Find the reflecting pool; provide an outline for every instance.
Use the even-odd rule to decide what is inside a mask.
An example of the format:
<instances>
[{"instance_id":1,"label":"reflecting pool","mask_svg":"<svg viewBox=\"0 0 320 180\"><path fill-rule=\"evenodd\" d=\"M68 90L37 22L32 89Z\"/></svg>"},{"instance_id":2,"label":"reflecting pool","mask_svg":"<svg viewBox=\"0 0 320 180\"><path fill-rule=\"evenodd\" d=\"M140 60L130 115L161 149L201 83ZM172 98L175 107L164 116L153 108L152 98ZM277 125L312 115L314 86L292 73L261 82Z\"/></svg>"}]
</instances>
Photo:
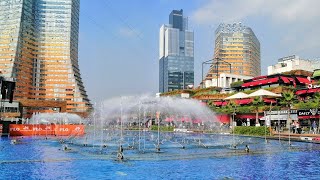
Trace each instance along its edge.
<instances>
[{"instance_id":1,"label":"reflecting pool","mask_svg":"<svg viewBox=\"0 0 320 180\"><path fill-rule=\"evenodd\" d=\"M12 143L14 138L1 138L0 145L0 179L320 179L320 144L295 142L289 147L287 141L270 140L266 143L264 139L251 137L244 137L228 135L183 133L161 133L161 150L157 152L153 142L157 142L157 132L147 132L147 138L143 138L143 134L139 136L139 143L137 143L137 132L125 131L121 143L124 149L124 161L117 161L118 141L92 141L82 138L69 138L62 140L57 137L21 137L16 140L17 143ZM246 144L250 149L249 153L244 151Z\"/></svg>"}]
</instances>

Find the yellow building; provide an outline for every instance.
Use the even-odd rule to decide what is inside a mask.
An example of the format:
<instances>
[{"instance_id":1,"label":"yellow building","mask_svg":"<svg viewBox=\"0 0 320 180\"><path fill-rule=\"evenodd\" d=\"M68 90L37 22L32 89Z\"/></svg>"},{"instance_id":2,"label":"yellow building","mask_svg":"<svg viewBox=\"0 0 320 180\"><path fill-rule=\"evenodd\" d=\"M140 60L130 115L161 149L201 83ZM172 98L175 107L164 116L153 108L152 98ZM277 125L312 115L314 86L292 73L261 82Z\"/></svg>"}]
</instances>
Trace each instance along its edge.
<instances>
[{"instance_id":1,"label":"yellow building","mask_svg":"<svg viewBox=\"0 0 320 180\"><path fill-rule=\"evenodd\" d=\"M77 113L81 114L87 112L92 106L89 100L83 85L78 64L78 45L79 23L79 0L61 0L57 1L49 0L25 0L21 1L0 1L0 75L6 78L11 78L16 81L15 100L24 100L28 99L33 100L63 101L67 102L66 109L67 112ZM43 108L39 103L39 107L43 112ZM55 111L49 108L48 111Z\"/></svg>"},{"instance_id":2,"label":"yellow building","mask_svg":"<svg viewBox=\"0 0 320 180\"><path fill-rule=\"evenodd\" d=\"M245 26L240 23L236 23L232 24L220 24L215 33L216 38L215 40L214 59L209 71L204 80L210 80L215 78L222 73L229 73L237 75L250 76L256 77L261 75L260 45L259 41L255 35L251 28Z\"/></svg>"}]
</instances>

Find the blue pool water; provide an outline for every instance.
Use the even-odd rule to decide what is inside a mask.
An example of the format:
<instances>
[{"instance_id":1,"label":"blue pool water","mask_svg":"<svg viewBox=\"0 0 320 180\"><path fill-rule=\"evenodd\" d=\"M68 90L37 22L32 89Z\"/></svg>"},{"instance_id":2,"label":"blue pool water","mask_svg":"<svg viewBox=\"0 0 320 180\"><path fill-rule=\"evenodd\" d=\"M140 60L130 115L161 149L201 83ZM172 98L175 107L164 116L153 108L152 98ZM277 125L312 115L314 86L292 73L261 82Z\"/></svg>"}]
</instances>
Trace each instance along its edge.
<instances>
[{"instance_id":1,"label":"blue pool water","mask_svg":"<svg viewBox=\"0 0 320 180\"><path fill-rule=\"evenodd\" d=\"M67 151L62 150L64 145L54 138L47 139L36 137L31 138L25 137L19 140L19 143L14 145L10 143L13 138L1 138L0 145L0 179L118 179L320 179L320 144L293 142L293 146L289 148L286 141L271 140L266 144L263 139L258 138L236 137L236 142L242 142L238 144L238 149L232 149L226 144L234 139L232 136L213 135L188 135L186 139L191 140L185 145L185 149L181 148L174 143L163 142L161 153L156 153L150 145L146 144L140 144L140 148L144 150L138 154L137 149L130 150L124 145L125 161L121 162L116 160L116 151L117 147L112 147L110 143L106 149L98 145L85 147L75 142L81 142L81 139L74 140L73 144L67 144L71 150ZM197 136L203 138L201 142L207 146L197 146ZM246 143L250 148L250 153L245 153L243 149Z\"/></svg>"}]
</instances>

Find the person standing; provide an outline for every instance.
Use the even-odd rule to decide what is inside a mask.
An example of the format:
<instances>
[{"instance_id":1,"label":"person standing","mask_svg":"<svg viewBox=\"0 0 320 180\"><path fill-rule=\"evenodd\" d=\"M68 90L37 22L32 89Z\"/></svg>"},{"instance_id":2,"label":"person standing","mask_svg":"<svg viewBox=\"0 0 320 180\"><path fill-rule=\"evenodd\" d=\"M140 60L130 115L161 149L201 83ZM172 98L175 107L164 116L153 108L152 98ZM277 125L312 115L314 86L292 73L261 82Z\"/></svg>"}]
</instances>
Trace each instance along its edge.
<instances>
[{"instance_id":1,"label":"person standing","mask_svg":"<svg viewBox=\"0 0 320 180\"><path fill-rule=\"evenodd\" d=\"M276 121L274 124L274 131L276 131L277 133L278 123Z\"/></svg>"},{"instance_id":2,"label":"person standing","mask_svg":"<svg viewBox=\"0 0 320 180\"><path fill-rule=\"evenodd\" d=\"M313 121L312 126L313 134L316 134L317 132L317 125L315 121Z\"/></svg>"},{"instance_id":3,"label":"person standing","mask_svg":"<svg viewBox=\"0 0 320 180\"><path fill-rule=\"evenodd\" d=\"M299 121L298 120L295 124L296 128L296 134L301 134L301 130Z\"/></svg>"}]
</instances>

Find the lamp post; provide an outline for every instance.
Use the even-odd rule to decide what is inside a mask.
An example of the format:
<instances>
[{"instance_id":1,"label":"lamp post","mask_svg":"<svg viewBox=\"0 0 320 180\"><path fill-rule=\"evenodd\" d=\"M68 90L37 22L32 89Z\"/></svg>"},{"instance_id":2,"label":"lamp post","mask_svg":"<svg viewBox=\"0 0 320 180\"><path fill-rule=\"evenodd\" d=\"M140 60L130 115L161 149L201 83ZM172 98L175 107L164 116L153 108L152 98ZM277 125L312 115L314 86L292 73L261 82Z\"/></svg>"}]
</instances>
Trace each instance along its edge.
<instances>
[{"instance_id":1,"label":"lamp post","mask_svg":"<svg viewBox=\"0 0 320 180\"><path fill-rule=\"evenodd\" d=\"M232 116L233 114L232 122L232 126L233 140L233 148L236 148L235 139L235 133L234 135L235 132L234 131L235 127L234 129L235 124L235 120L236 110L236 105L234 105L233 108L233 112Z\"/></svg>"},{"instance_id":2,"label":"lamp post","mask_svg":"<svg viewBox=\"0 0 320 180\"><path fill-rule=\"evenodd\" d=\"M204 84L203 80L204 82L203 73L203 66L206 64L210 64L212 68L212 66L213 64L216 68L216 74L217 82L216 86L218 87L219 71L219 65L224 64L228 66L229 66L229 72L231 75L231 63L229 63L225 61L220 58L216 57L217 58L212 59L202 62L202 88L204 88Z\"/></svg>"}]
</instances>

